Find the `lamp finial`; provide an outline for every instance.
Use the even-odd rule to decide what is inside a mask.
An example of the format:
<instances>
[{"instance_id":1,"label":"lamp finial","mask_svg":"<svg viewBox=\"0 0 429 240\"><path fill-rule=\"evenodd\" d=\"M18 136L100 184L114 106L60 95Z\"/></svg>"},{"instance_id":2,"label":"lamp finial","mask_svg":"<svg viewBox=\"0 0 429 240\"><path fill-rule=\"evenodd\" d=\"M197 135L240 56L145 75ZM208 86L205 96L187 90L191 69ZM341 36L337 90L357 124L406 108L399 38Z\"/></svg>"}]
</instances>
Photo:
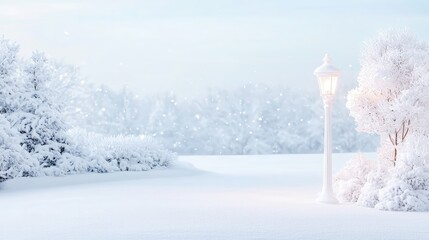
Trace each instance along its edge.
<instances>
[{"instance_id":1,"label":"lamp finial","mask_svg":"<svg viewBox=\"0 0 429 240\"><path fill-rule=\"evenodd\" d=\"M324 63L329 64L332 62L332 61L329 55L326 53L323 59Z\"/></svg>"}]
</instances>

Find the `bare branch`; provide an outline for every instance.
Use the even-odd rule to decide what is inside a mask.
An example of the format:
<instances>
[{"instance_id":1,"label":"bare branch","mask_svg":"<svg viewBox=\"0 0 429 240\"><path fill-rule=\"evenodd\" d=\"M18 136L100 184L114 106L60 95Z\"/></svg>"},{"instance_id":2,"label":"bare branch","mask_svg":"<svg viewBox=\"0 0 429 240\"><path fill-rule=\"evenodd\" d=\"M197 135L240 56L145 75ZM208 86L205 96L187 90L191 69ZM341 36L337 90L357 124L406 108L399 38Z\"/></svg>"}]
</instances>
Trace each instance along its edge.
<instances>
[{"instance_id":1,"label":"bare branch","mask_svg":"<svg viewBox=\"0 0 429 240\"><path fill-rule=\"evenodd\" d=\"M402 139L402 143L404 141L409 131L409 128L407 128L404 135Z\"/></svg>"},{"instance_id":2,"label":"bare branch","mask_svg":"<svg viewBox=\"0 0 429 240\"><path fill-rule=\"evenodd\" d=\"M395 146L394 142L392 138L391 134L389 134L389 138L393 146L394 145Z\"/></svg>"}]
</instances>

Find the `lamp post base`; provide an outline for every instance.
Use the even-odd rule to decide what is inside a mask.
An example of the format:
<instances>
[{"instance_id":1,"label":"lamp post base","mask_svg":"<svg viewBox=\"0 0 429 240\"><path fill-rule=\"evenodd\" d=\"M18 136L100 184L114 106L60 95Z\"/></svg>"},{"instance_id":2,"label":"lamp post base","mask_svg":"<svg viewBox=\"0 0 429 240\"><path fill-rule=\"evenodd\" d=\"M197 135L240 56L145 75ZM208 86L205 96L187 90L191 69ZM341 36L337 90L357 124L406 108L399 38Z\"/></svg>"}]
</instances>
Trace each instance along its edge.
<instances>
[{"instance_id":1,"label":"lamp post base","mask_svg":"<svg viewBox=\"0 0 429 240\"><path fill-rule=\"evenodd\" d=\"M333 204L338 204L339 202L335 197L333 194L325 193L321 193L319 197L315 200L320 203Z\"/></svg>"}]
</instances>

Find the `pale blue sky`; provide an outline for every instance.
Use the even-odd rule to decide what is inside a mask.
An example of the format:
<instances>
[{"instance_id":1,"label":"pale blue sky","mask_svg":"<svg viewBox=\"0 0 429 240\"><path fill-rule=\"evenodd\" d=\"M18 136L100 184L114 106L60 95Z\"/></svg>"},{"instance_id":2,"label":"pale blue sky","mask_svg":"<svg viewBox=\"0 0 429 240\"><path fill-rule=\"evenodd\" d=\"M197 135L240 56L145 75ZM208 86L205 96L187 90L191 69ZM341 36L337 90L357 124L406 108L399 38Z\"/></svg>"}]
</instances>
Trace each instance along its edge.
<instances>
[{"instance_id":1,"label":"pale blue sky","mask_svg":"<svg viewBox=\"0 0 429 240\"><path fill-rule=\"evenodd\" d=\"M379 30L395 27L406 27L422 39L429 41L429 1L372 1L368 0L352 1L340 1L220 0L212 1L194 0L100 1L59 1L1 0L0 5L0 33L20 43L23 55L27 55L34 49L44 51L51 56L82 66L82 71L89 81L106 84L118 90L125 83L138 94L149 94L172 90L182 95L194 95L208 88L227 88L240 86L247 81L263 82L273 86L282 84L293 87L316 89L317 85L311 71L320 64L325 52L331 53L334 63L344 72L342 82L354 83L358 68L359 52L363 41L376 34Z\"/></svg>"}]
</instances>

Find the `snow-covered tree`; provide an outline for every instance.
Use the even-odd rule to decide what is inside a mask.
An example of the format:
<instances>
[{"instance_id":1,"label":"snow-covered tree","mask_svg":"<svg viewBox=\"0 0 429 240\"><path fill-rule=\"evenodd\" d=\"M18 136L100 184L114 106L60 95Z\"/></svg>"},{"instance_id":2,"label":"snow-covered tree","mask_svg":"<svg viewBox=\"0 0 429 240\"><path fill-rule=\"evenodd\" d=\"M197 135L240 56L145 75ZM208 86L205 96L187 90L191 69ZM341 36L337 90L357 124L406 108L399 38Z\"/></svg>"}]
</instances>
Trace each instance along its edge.
<instances>
[{"instance_id":1,"label":"snow-covered tree","mask_svg":"<svg viewBox=\"0 0 429 240\"><path fill-rule=\"evenodd\" d=\"M19 63L17 55L19 48L18 44L12 42L8 40L3 37L0 37L0 113L4 114L8 114L16 110L18 101L17 100L17 93L20 92L19 77Z\"/></svg>"},{"instance_id":2,"label":"snow-covered tree","mask_svg":"<svg viewBox=\"0 0 429 240\"><path fill-rule=\"evenodd\" d=\"M38 169L38 164L20 145L21 137L19 133L12 127L5 117L17 111L18 103L19 103L18 94L22 89L19 80L19 70L20 64L17 55L20 46L0 36L0 182L12 178L24 176L33 176L37 175Z\"/></svg>"},{"instance_id":3,"label":"snow-covered tree","mask_svg":"<svg viewBox=\"0 0 429 240\"><path fill-rule=\"evenodd\" d=\"M54 97L54 90L48 87L49 82L53 80L53 67L44 54L35 52L29 61L24 64L22 76L24 84L24 90L19 95L19 106L17 111L9 115L8 118L14 128L17 129L22 136L21 146L38 160L42 168L48 168L52 167L52 171L56 172L57 163L64 153L68 152L70 144L68 141L66 133L67 127L63 121L61 113L61 107Z\"/></svg>"},{"instance_id":4,"label":"snow-covered tree","mask_svg":"<svg viewBox=\"0 0 429 240\"><path fill-rule=\"evenodd\" d=\"M86 111L82 111L88 109L88 105L91 101L88 99L90 93L85 85L85 82L80 74L80 69L73 65L66 64L62 62L51 59L48 60L52 67L51 73L53 81L46 81L46 87L52 90L52 97L58 105L62 106L61 111L64 118L67 123L72 125L81 126L86 118Z\"/></svg>"},{"instance_id":5,"label":"snow-covered tree","mask_svg":"<svg viewBox=\"0 0 429 240\"><path fill-rule=\"evenodd\" d=\"M105 86L96 86L80 81L66 96L70 99L65 109L66 121L69 125L84 127L88 130L101 133L117 135L117 134L136 135L143 134L147 124L148 116L154 105L151 100L149 104L146 98L142 98L130 91L125 86L121 92L114 91Z\"/></svg>"},{"instance_id":6,"label":"snow-covered tree","mask_svg":"<svg viewBox=\"0 0 429 240\"><path fill-rule=\"evenodd\" d=\"M143 133L142 123L139 122L140 118L140 108L139 104L141 103L137 95L136 95L130 91L127 86L124 86L122 90L118 95L118 107L119 113L117 118L118 126L119 131L123 134L130 135L137 135Z\"/></svg>"},{"instance_id":7,"label":"snow-covered tree","mask_svg":"<svg viewBox=\"0 0 429 240\"><path fill-rule=\"evenodd\" d=\"M378 151L378 160L371 169L369 164L351 164L338 175L336 184L341 191L337 192L338 196L345 201L351 201L363 206L372 207L383 210L408 211L429 211L429 164L428 160L429 138L429 128L427 124L429 120L429 97L427 93L429 89L429 45L416 39L413 35L405 31L390 31L380 33L380 34L366 44L362 57L362 68L358 78L359 86L351 91L348 96L347 106L355 119L359 130L379 135L381 139L381 145ZM389 161L394 164L385 164Z\"/></svg>"},{"instance_id":8,"label":"snow-covered tree","mask_svg":"<svg viewBox=\"0 0 429 240\"><path fill-rule=\"evenodd\" d=\"M156 102L151 112L148 120L147 131L148 133L157 139L160 139L163 144L170 149L175 151L181 148L183 139L182 132L178 126L184 126L179 124L179 120L180 120L177 97L172 93L167 94L159 97Z\"/></svg>"},{"instance_id":9,"label":"snow-covered tree","mask_svg":"<svg viewBox=\"0 0 429 240\"><path fill-rule=\"evenodd\" d=\"M359 86L351 91L348 96L347 106L357 123L358 130L369 133L374 133L380 135L383 146L390 144L393 146L389 160L395 165L397 160L398 152L398 147L401 143L405 142L410 135L419 134L420 130L416 123L415 110L421 105L420 98L426 93L427 89L422 88L418 82L428 73L429 66L428 59L428 45L418 40L411 34L405 31L387 31L379 34L378 36L366 43L361 59L361 63L362 67L358 79ZM412 91L414 94L407 94L407 91ZM381 152L385 153L388 149Z\"/></svg>"},{"instance_id":10,"label":"snow-covered tree","mask_svg":"<svg viewBox=\"0 0 429 240\"><path fill-rule=\"evenodd\" d=\"M343 94L340 92L338 95L339 100L335 102L334 106L333 117L333 123L335 127L333 129L333 145L334 149L338 152L355 152L360 151L367 152L374 151L376 146L380 143L377 137L368 133L363 132L359 132L354 129L355 123L354 119L350 115L350 111L346 107L344 103L347 101L347 91ZM320 120L318 124L322 124ZM321 125L320 128L324 128Z\"/></svg>"}]
</instances>

